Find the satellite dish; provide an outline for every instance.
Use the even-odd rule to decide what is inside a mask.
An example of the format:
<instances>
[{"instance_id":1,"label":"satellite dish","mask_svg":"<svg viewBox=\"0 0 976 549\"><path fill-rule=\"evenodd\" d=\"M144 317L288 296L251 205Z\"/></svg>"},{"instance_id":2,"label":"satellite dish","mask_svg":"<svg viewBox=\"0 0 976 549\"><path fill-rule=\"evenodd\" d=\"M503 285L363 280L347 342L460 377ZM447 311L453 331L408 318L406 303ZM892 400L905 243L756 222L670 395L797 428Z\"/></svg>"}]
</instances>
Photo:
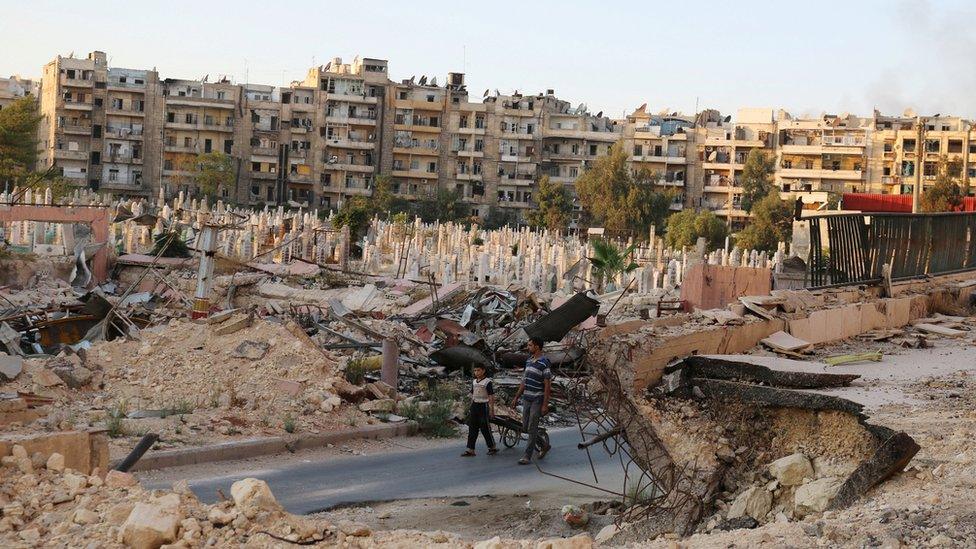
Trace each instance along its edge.
<instances>
[{"instance_id":1,"label":"satellite dish","mask_svg":"<svg viewBox=\"0 0 976 549\"><path fill-rule=\"evenodd\" d=\"M425 85L426 85L427 79L426 75L422 75L418 83L422 86Z\"/></svg>"},{"instance_id":2,"label":"satellite dish","mask_svg":"<svg viewBox=\"0 0 976 549\"><path fill-rule=\"evenodd\" d=\"M489 89L487 89L484 91L483 98L488 97L489 93Z\"/></svg>"},{"instance_id":3,"label":"satellite dish","mask_svg":"<svg viewBox=\"0 0 976 549\"><path fill-rule=\"evenodd\" d=\"M599 111L601 112L598 112L596 116L597 118L601 118L603 114L603 111Z\"/></svg>"},{"instance_id":4,"label":"satellite dish","mask_svg":"<svg viewBox=\"0 0 976 549\"><path fill-rule=\"evenodd\" d=\"M724 118L723 122L727 123L731 121L731 115L729 115Z\"/></svg>"},{"instance_id":5,"label":"satellite dish","mask_svg":"<svg viewBox=\"0 0 976 549\"><path fill-rule=\"evenodd\" d=\"M431 79L430 84L430 85L436 87L437 85L436 75Z\"/></svg>"}]
</instances>

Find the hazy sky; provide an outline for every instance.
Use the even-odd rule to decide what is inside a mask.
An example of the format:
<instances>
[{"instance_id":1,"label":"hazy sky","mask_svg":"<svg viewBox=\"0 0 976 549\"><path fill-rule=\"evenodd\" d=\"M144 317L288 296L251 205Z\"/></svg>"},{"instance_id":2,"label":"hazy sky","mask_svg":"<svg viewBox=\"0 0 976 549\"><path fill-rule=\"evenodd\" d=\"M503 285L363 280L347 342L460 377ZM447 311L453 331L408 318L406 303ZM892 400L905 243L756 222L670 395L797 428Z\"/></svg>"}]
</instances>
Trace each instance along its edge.
<instances>
[{"instance_id":1,"label":"hazy sky","mask_svg":"<svg viewBox=\"0 0 976 549\"><path fill-rule=\"evenodd\" d=\"M443 80L448 71L466 72L471 99L478 100L486 88L536 93L551 87L561 97L616 117L646 102L651 112L712 107L729 114L739 107L764 106L787 109L796 114L855 112L867 116L875 106L893 115L911 106L922 114L949 113L976 117L976 4L970 1L822 0L816 2L770 1L537 1L530 2L354 1L350 2L312 1L88 1L0 0L0 73L39 77L42 65L57 54L82 56L95 49L108 53L111 67L158 68L162 77L196 78L226 74L235 80L279 85L304 76L306 68L338 56L347 61L356 55L389 59L392 79L424 74Z\"/></svg>"}]
</instances>

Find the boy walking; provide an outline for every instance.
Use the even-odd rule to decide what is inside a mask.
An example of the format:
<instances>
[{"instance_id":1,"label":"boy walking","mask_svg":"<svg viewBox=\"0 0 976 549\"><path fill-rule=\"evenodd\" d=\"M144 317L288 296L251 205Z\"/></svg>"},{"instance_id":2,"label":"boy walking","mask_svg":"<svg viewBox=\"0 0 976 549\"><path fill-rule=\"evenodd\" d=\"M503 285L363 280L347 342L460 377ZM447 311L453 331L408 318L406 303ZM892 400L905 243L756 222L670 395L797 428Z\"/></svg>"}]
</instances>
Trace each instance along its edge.
<instances>
[{"instance_id":1,"label":"boy walking","mask_svg":"<svg viewBox=\"0 0 976 549\"><path fill-rule=\"evenodd\" d=\"M523 423L523 431L528 432L528 441L524 456L517 462L522 465L529 464L538 441L539 422L542 416L547 415L551 391L551 372L549 359L542 355L543 343L540 338L534 337L529 340L527 347L531 355L527 360L523 375L523 380L516 393L512 406L516 408L520 397L523 405L522 415ZM548 446L539 450L538 459L543 458L550 449Z\"/></svg>"},{"instance_id":2,"label":"boy walking","mask_svg":"<svg viewBox=\"0 0 976 549\"><path fill-rule=\"evenodd\" d=\"M465 457L472 457L476 455L475 450L479 430L484 438L488 447L488 455L493 455L498 452L490 428L489 420L494 414L494 391L491 379L486 376L486 371L484 367L475 365L473 369L474 377L472 381L471 397L472 401L469 413L467 448L460 456Z\"/></svg>"}]
</instances>

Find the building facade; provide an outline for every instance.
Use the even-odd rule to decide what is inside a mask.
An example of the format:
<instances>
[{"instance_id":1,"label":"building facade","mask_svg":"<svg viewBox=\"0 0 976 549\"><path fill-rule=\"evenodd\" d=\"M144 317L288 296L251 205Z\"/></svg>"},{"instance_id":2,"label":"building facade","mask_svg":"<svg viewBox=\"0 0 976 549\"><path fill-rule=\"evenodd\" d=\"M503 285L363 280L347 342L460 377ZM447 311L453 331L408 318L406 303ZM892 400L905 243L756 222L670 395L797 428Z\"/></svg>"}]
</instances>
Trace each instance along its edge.
<instances>
[{"instance_id":1,"label":"building facade","mask_svg":"<svg viewBox=\"0 0 976 549\"><path fill-rule=\"evenodd\" d=\"M233 162L234 183L218 193L225 200L247 205L285 204L335 210L352 197L372 195L377 176L389 177L393 194L408 200L431 198L442 190L454 191L470 215L483 217L497 209L520 218L533 207L539 180L545 175L573 191L576 178L617 143L624 149L633 172L674 195L673 209L710 209L737 228L749 218L741 206L741 176L750 151L761 150L775 163L774 181L785 198L802 197L805 202L818 205L843 192L908 193L933 181L942 155L958 162L962 181L976 176L976 137L971 122L955 117L883 116L859 117L847 114L802 118L768 108L739 109L733 117L709 109L689 116L675 112L648 113L646 104L618 121L556 97L553 89L534 95L485 91L477 101L469 97L463 73L449 73L443 81L425 76L393 82L387 60L357 57L349 64L338 58L308 70L305 79L284 87L203 80L160 79L155 71L109 67L104 52L93 52L83 59L57 57L45 66L37 95L45 119L39 134L41 167L56 166L73 183L121 195L154 196L198 191L191 166L200 154L223 153ZM0 79L0 105L36 86L24 79Z\"/></svg>"}]
</instances>

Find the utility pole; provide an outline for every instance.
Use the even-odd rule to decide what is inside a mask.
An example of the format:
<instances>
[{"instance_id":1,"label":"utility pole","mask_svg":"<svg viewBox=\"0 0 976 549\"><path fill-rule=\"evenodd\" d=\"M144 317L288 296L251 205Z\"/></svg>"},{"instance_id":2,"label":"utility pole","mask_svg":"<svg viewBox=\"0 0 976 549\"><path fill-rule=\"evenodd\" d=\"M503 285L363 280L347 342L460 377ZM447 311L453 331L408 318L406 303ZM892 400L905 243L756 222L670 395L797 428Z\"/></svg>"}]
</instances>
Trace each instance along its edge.
<instances>
[{"instance_id":1,"label":"utility pole","mask_svg":"<svg viewBox=\"0 0 976 549\"><path fill-rule=\"evenodd\" d=\"M922 175L924 163L924 121L922 117L916 116L916 153L915 182L913 188L913 194L912 213L919 213L920 209L922 179Z\"/></svg>"}]
</instances>

